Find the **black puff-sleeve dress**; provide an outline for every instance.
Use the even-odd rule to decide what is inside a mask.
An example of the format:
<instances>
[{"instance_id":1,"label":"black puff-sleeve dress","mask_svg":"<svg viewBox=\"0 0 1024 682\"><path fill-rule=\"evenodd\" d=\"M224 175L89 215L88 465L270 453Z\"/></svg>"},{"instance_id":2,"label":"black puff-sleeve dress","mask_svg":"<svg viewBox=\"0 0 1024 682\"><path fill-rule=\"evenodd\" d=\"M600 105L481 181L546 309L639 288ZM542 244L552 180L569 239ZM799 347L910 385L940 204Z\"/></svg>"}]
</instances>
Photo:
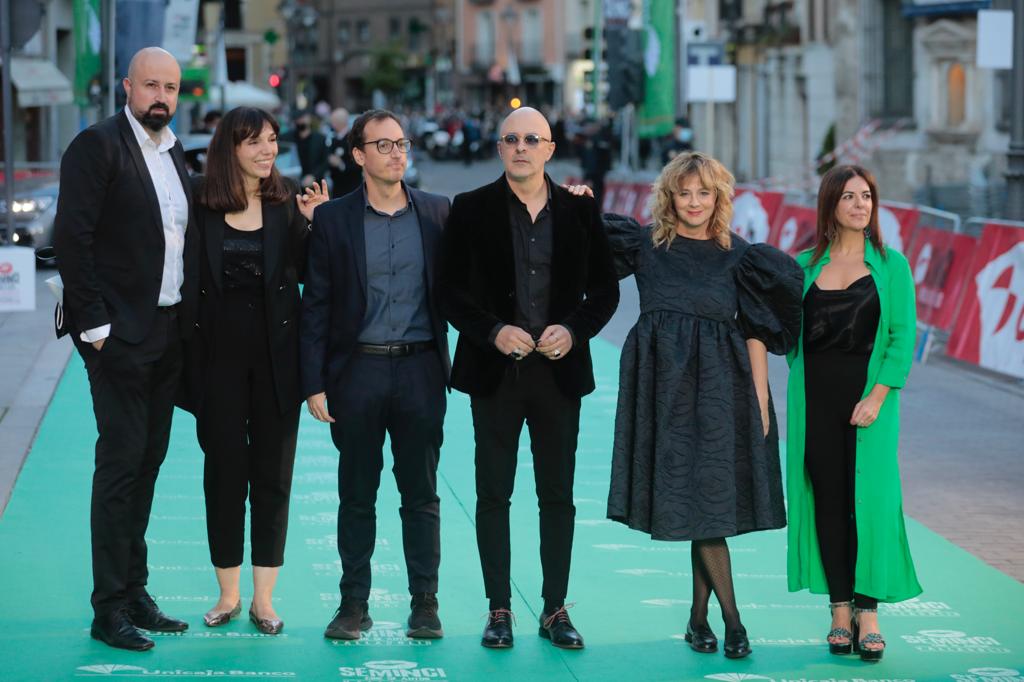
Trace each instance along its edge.
<instances>
[{"instance_id":1,"label":"black puff-sleeve dress","mask_svg":"<svg viewBox=\"0 0 1024 682\"><path fill-rule=\"evenodd\" d=\"M751 337L763 341L770 352L783 355L799 336L803 271L791 257L765 244L751 245L733 233L731 249L725 251L714 241L676 237L669 246L653 247L650 229L622 216L606 215L605 222L620 278L634 273L640 296L640 316L627 338L622 352L608 511L608 517L661 540L690 540L729 537L752 531L781 528L785 522L776 418L770 401L770 429L765 439L746 343Z\"/></svg>"}]
</instances>

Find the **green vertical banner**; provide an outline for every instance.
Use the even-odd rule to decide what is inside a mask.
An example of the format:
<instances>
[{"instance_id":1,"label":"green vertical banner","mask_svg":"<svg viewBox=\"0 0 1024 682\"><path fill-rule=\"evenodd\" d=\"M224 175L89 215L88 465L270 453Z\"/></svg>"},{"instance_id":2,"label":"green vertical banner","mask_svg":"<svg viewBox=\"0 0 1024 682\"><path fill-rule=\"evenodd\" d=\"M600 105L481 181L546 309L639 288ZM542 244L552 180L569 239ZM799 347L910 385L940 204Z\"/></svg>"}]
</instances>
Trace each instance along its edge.
<instances>
[{"instance_id":1,"label":"green vertical banner","mask_svg":"<svg viewBox=\"0 0 1024 682\"><path fill-rule=\"evenodd\" d=\"M676 83L676 14L675 10L676 0L645 0L643 20L645 35L644 47L645 91L644 100L638 111L638 133L641 138L663 137L671 132L675 115Z\"/></svg>"},{"instance_id":2,"label":"green vertical banner","mask_svg":"<svg viewBox=\"0 0 1024 682\"><path fill-rule=\"evenodd\" d=\"M100 19L101 13L101 0L73 0L73 34L76 58L74 91L76 104L82 108L94 103L90 97L90 89L101 84L102 70L101 43L102 35Z\"/></svg>"}]
</instances>

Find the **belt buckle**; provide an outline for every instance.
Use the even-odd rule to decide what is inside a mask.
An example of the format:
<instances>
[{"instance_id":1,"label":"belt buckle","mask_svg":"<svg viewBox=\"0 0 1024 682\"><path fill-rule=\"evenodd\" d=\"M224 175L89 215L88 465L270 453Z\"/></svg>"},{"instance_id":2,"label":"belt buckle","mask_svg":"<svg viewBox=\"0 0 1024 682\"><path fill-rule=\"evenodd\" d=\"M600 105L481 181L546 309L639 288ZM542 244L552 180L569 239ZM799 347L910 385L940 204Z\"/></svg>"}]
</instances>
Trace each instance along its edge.
<instances>
[{"instance_id":1,"label":"belt buckle","mask_svg":"<svg viewBox=\"0 0 1024 682\"><path fill-rule=\"evenodd\" d=\"M401 355L401 351L402 349L400 344L387 344L386 347L387 351L387 355L391 357L396 357Z\"/></svg>"}]
</instances>

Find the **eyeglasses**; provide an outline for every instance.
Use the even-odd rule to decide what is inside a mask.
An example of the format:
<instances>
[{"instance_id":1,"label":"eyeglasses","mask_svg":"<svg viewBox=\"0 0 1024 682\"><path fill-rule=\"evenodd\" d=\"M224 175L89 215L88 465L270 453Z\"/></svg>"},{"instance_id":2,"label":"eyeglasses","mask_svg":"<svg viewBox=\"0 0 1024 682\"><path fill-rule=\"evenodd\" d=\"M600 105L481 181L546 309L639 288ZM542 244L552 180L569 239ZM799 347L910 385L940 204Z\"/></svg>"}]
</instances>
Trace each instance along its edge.
<instances>
[{"instance_id":1,"label":"eyeglasses","mask_svg":"<svg viewBox=\"0 0 1024 682\"><path fill-rule=\"evenodd\" d=\"M528 133L522 137L523 142L529 147L537 147L540 142L551 142L552 140L544 138L537 134L533 133ZM514 133L510 133L501 137L501 141L508 147L518 147L520 140L520 136Z\"/></svg>"},{"instance_id":2,"label":"eyeglasses","mask_svg":"<svg viewBox=\"0 0 1024 682\"><path fill-rule=\"evenodd\" d=\"M408 153L412 146L412 141L407 138L403 138L396 140L385 139L381 139L368 141L359 146L364 146L370 144L375 144L378 152L384 155L390 154L395 146L403 153Z\"/></svg>"}]
</instances>

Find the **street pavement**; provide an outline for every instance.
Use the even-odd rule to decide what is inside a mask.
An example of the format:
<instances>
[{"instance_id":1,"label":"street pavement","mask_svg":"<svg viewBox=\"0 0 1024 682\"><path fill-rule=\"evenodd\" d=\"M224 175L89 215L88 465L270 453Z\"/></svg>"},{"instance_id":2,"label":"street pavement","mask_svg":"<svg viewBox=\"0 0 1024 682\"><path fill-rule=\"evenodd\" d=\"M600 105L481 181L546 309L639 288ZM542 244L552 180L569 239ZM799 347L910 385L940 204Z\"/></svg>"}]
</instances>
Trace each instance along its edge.
<instances>
[{"instance_id":1,"label":"street pavement","mask_svg":"<svg viewBox=\"0 0 1024 682\"><path fill-rule=\"evenodd\" d=\"M1008 379L933 355L925 365L916 364L901 398L901 466L905 513L1015 579L1024 581L1024 441L1024 382ZM0 515L4 507L73 347L69 339L56 340L53 335L52 298L42 281L54 272L37 272L37 311L0 314ZM496 179L502 170L495 159L467 166L456 162L438 163L419 158L423 189L451 196ZM619 347L638 315L638 294L631 278L623 281L620 308L600 336ZM787 371L784 359L771 357L770 379L785 438L785 386ZM548 168L555 181L580 172L573 163L554 161Z\"/></svg>"}]
</instances>

